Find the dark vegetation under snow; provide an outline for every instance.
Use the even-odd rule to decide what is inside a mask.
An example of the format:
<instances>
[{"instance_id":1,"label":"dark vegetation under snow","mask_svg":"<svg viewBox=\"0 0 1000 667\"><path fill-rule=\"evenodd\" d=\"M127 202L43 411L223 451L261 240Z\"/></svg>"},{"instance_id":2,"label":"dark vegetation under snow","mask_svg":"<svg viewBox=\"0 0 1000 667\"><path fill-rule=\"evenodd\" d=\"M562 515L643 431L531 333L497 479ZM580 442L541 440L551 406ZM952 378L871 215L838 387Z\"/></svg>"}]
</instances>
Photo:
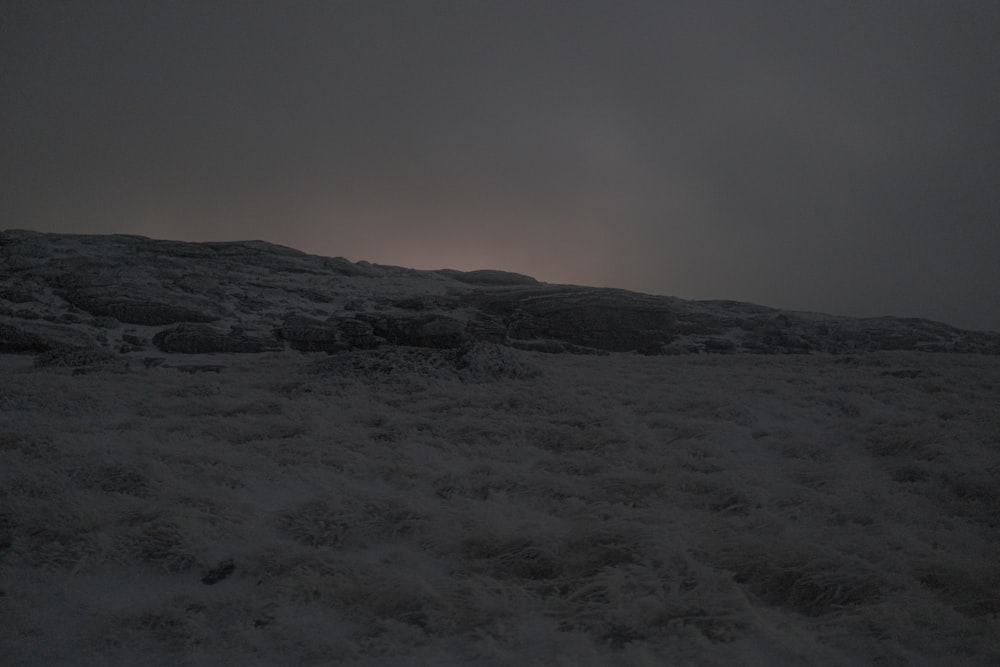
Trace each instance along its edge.
<instances>
[{"instance_id":1,"label":"dark vegetation under snow","mask_svg":"<svg viewBox=\"0 0 1000 667\"><path fill-rule=\"evenodd\" d=\"M996 334L972 333L921 320L860 320L780 312L749 304L693 302L607 290L546 285L504 272L423 272L315 257L262 243L185 244L130 237L74 237L8 231L0 236L0 347L0 411L0 662L6 664L735 665L990 665L1000 663L1000 570L996 557L1000 511L1000 360Z\"/></svg>"}]
</instances>

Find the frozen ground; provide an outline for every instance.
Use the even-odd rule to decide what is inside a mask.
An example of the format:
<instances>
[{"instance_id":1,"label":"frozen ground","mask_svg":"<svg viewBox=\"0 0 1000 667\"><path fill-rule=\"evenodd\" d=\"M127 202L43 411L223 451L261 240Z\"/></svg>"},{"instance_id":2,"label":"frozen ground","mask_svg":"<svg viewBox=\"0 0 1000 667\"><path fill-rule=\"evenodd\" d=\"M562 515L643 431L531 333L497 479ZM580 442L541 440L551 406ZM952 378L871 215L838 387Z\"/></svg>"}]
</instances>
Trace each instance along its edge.
<instances>
[{"instance_id":1,"label":"frozen ground","mask_svg":"<svg viewBox=\"0 0 1000 667\"><path fill-rule=\"evenodd\" d=\"M0 663L7 665L848 665L1000 665L1000 562L997 557L1000 513L1000 357L884 353L856 356L587 357L537 354L481 345L468 354L401 348L334 355L267 354L195 360L227 367L220 372L185 373L162 367L74 374L68 367L33 368L29 356L0 356Z\"/></svg>"}]
</instances>

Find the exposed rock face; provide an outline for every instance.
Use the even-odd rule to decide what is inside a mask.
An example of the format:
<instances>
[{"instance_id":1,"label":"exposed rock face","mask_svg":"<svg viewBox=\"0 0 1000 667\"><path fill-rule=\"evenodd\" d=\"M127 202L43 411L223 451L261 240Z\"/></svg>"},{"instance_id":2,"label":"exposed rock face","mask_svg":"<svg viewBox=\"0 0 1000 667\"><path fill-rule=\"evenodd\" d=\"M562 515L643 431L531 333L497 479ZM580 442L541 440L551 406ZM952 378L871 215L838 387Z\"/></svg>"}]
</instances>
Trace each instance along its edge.
<instances>
[{"instance_id":1,"label":"exposed rock face","mask_svg":"<svg viewBox=\"0 0 1000 667\"><path fill-rule=\"evenodd\" d=\"M0 353L12 353L41 352L51 348L52 344L44 340L41 336L10 325L0 323Z\"/></svg>"},{"instance_id":2,"label":"exposed rock face","mask_svg":"<svg viewBox=\"0 0 1000 667\"><path fill-rule=\"evenodd\" d=\"M467 272L456 271L444 272L461 282L477 285L508 286L511 285L531 285L536 286L541 284L536 279L529 276L516 273L494 270L476 270Z\"/></svg>"},{"instance_id":3,"label":"exposed rock face","mask_svg":"<svg viewBox=\"0 0 1000 667\"><path fill-rule=\"evenodd\" d=\"M383 339L389 344L445 349L461 347L466 340L466 322L457 318L441 314L413 315L378 315L364 314L356 318L370 324L375 335Z\"/></svg>"},{"instance_id":4,"label":"exposed rock face","mask_svg":"<svg viewBox=\"0 0 1000 667\"><path fill-rule=\"evenodd\" d=\"M319 351L334 352L343 350L347 347L340 335L336 326L311 318L298 315L293 315L285 319L281 327L274 330L277 337L288 342L290 347L295 350L307 352Z\"/></svg>"},{"instance_id":5,"label":"exposed rock face","mask_svg":"<svg viewBox=\"0 0 1000 667\"><path fill-rule=\"evenodd\" d=\"M45 322L19 322L20 326L9 324L10 319L0 317L0 353L29 353L42 352L56 347L67 346L90 347L95 345L97 337L76 329L71 326L52 324Z\"/></svg>"},{"instance_id":6,"label":"exposed rock face","mask_svg":"<svg viewBox=\"0 0 1000 667\"><path fill-rule=\"evenodd\" d=\"M377 346L381 341L375 336L373 328L370 324L362 320L355 318L343 318L336 320L337 328L344 342L351 348L358 348L365 349Z\"/></svg>"},{"instance_id":7,"label":"exposed rock face","mask_svg":"<svg viewBox=\"0 0 1000 667\"><path fill-rule=\"evenodd\" d=\"M92 315L102 317L110 317L127 324L150 325L163 325L179 323L205 323L214 321L220 318L183 305L123 299L118 299L113 296L92 293L94 291L78 291L63 295L67 302Z\"/></svg>"},{"instance_id":8,"label":"exposed rock face","mask_svg":"<svg viewBox=\"0 0 1000 667\"><path fill-rule=\"evenodd\" d=\"M0 299L16 304L29 303L33 301L33 295L28 291L22 289L14 288L0 290Z\"/></svg>"},{"instance_id":9,"label":"exposed rock face","mask_svg":"<svg viewBox=\"0 0 1000 667\"><path fill-rule=\"evenodd\" d=\"M236 331L225 333L207 325L185 324L169 329L162 330L153 337L153 344L163 352L192 354L215 353L257 353L281 349L275 341L247 336Z\"/></svg>"},{"instance_id":10,"label":"exposed rock face","mask_svg":"<svg viewBox=\"0 0 1000 667\"><path fill-rule=\"evenodd\" d=\"M507 339L556 341L576 347L610 351L633 351L646 348L659 342L668 343L673 337L672 329L675 318L669 299L636 294L618 290L602 290L567 287L549 287L544 289L483 291L469 295L469 301L488 313L501 317L508 323Z\"/></svg>"},{"instance_id":11,"label":"exposed rock face","mask_svg":"<svg viewBox=\"0 0 1000 667\"><path fill-rule=\"evenodd\" d=\"M286 318L282 326L274 330L277 337L288 342L292 349L306 352L323 351L333 353L357 348L364 349L374 347L381 341L374 335L372 325L362 320L351 318L335 318L326 322L300 316Z\"/></svg>"},{"instance_id":12,"label":"exposed rock face","mask_svg":"<svg viewBox=\"0 0 1000 667\"><path fill-rule=\"evenodd\" d=\"M286 325L276 330L276 334L282 339L288 341L290 347L295 350L306 352L322 351L331 352L346 350L348 346L342 340L336 327L324 324L310 325L298 324L300 325Z\"/></svg>"},{"instance_id":13,"label":"exposed rock face","mask_svg":"<svg viewBox=\"0 0 1000 667\"><path fill-rule=\"evenodd\" d=\"M626 352L647 354L859 352L873 350L1000 353L1000 333L964 331L932 321L894 318L858 319L782 311L746 303L722 301L693 301L607 289L542 284L527 276L499 271L422 271L316 256L258 241L226 243L186 243L131 236L79 236L0 231L0 353L37 353L66 346L107 350L116 354L139 354L149 341L164 353L255 353L283 349L335 353L386 345L462 350L478 342L536 351L583 354Z\"/></svg>"}]
</instances>

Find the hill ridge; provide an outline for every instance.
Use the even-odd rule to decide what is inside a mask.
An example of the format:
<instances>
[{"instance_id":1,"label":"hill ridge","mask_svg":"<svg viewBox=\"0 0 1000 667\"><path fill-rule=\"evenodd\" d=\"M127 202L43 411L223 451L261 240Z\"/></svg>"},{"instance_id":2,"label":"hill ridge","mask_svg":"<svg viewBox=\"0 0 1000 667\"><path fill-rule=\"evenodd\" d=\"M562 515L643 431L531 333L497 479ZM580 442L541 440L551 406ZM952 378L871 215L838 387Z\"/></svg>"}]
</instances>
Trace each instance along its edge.
<instances>
[{"instance_id":1,"label":"hill ridge","mask_svg":"<svg viewBox=\"0 0 1000 667\"><path fill-rule=\"evenodd\" d=\"M390 344L455 349L478 341L536 351L602 354L613 352L652 354L731 353L845 353L887 350L1000 354L1000 333L968 331L932 320L893 317L857 318L791 311L730 300L697 301L609 288L544 283L526 275L493 269L462 271L451 269L423 270L315 255L262 240L194 242L155 239L133 235L77 235L11 230L0 232L0 352L44 352L60 346L93 347L127 355L156 349L161 353L263 352L285 350L337 352Z\"/></svg>"}]
</instances>

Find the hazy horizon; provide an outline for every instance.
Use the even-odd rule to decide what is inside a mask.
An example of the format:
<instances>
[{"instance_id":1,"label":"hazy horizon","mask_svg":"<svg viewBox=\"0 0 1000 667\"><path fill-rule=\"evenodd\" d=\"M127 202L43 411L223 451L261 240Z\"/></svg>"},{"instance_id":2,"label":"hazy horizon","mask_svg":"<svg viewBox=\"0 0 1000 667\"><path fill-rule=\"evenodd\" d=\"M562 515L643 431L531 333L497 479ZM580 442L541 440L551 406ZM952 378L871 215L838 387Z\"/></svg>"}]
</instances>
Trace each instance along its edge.
<instances>
[{"instance_id":1,"label":"hazy horizon","mask_svg":"<svg viewBox=\"0 0 1000 667\"><path fill-rule=\"evenodd\" d=\"M316 254L418 268L496 268L530 275L547 282L612 287L692 299L726 299L840 315L921 317L977 330L1000 330L1000 188L1000 4L889 0L874 5L786 2L521 1L283 3L268 1L38 3L12 0L0 8L0 227L67 233L126 233L188 241L261 239Z\"/></svg>"}]
</instances>

